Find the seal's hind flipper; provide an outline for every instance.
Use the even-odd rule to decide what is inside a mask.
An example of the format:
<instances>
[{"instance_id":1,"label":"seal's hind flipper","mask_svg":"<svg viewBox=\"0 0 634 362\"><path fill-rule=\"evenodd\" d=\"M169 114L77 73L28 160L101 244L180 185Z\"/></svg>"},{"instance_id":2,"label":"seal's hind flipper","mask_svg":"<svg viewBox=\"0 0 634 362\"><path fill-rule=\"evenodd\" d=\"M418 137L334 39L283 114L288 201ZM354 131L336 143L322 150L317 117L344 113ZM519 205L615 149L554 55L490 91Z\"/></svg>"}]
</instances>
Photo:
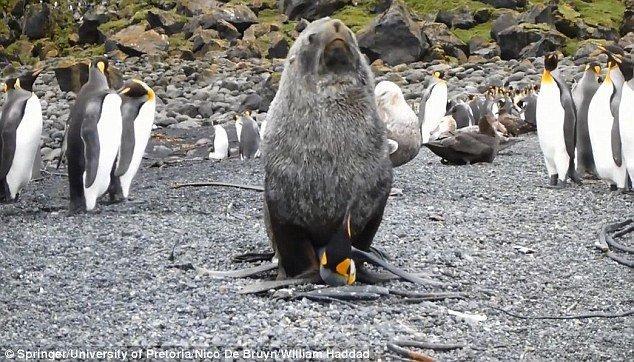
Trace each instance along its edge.
<instances>
[{"instance_id":1,"label":"seal's hind flipper","mask_svg":"<svg viewBox=\"0 0 634 362\"><path fill-rule=\"evenodd\" d=\"M258 275L269 271L274 270L278 267L278 263L276 262L269 263L263 264L259 266L248 268L236 270L225 271L221 271L209 270L204 268L196 267L196 269L200 274L212 276L210 277L215 278L245 278Z\"/></svg>"},{"instance_id":2,"label":"seal's hind flipper","mask_svg":"<svg viewBox=\"0 0 634 362\"><path fill-rule=\"evenodd\" d=\"M247 262L251 263L261 261L271 261L275 255L275 253L273 252L266 252L262 253L246 253L234 256L232 259L233 262Z\"/></svg>"},{"instance_id":3,"label":"seal's hind flipper","mask_svg":"<svg viewBox=\"0 0 634 362\"><path fill-rule=\"evenodd\" d=\"M277 280L261 281L247 286L240 290L238 294L257 294L266 292L270 290L278 289L283 288L289 286L307 284L314 282L314 278L306 277L307 278L289 279Z\"/></svg>"},{"instance_id":4,"label":"seal's hind flipper","mask_svg":"<svg viewBox=\"0 0 634 362\"><path fill-rule=\"evenodd\" d=\"M407 272L390 264L384 260L376 256L375 254L363 251L353 247L352 250L352 257L356 259L370 263L376 266L379 266L398 276L404 280L417 284L427 285L432 286L444 286L445 284L440 282L421 278Z\"/></svg>"}]
</instances>

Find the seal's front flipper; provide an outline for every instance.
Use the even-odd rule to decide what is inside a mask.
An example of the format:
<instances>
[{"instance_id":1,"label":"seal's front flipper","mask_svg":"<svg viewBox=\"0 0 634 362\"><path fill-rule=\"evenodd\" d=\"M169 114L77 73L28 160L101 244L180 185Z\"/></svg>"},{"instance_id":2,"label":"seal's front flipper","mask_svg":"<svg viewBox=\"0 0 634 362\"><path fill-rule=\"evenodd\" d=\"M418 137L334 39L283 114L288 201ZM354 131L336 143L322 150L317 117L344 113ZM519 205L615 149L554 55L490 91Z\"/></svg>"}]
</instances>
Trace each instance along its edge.
<instances>
[{"instance_id":1,"label":"seal's front flipper","mask_svg":"<svg viewBox=\"0 0 634 362\"><path fill-rule=\"evenodd\" d=\"M266 272L277 269L279 263L275 262L263 264L259 266L248 268L236 270L225 271L221 271L209 270L204 268L196 267L196 269L200 274L204 275L208 275L214 278L245 278L254 276L259 275Z\"/></svg>"},{"instance_id":2,"label":"seal's front flipper","mask_svg":"<svg viewBox=\"0 0 634 362\"><path fill-rule=\"evenodd\" d=\"M232 260L234 262L247 262L251 263L261 261L271 261L275 255L275 253L273 252L264 252L262 253L247 253L238 255L233 257Z\"/></svg>"}]
</instances>

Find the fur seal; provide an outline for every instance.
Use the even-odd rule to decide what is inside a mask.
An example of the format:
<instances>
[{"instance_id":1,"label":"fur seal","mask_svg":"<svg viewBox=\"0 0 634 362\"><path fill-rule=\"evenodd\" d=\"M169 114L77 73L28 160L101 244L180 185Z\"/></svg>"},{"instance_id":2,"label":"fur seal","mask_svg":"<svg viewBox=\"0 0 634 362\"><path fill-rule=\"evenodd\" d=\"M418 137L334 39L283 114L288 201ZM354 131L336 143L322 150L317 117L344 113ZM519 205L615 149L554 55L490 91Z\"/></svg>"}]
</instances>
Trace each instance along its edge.
<instances>
[{"instance_id":1,"label":"fur seal","mask_svg":"<svg viewBox=\"0 0 634 362\"><path fill-rule=\"evenodd\" d=\"M382 81L375 87L375 94L377 105L378 114L386 125L388 130L387 139L396 142L396 148L390 155L393 167L397 167L409 162L418 155L421 145L421 132L417 115L407 103L399 86L392 82L388 81Z\"/></svg>"},{"instance_id":2,"label":"fur seal","mask_svg":"<svg viewBox=\"0 0 634 362\"><path fill-rule=\"evenodd\" d=\"M324 18L309 24L292 46L287 57L278 90L268 112L266 134L262 144L265 174L264 211L269 239L279 261L278 278L290 278L308 274L319 275L324 282L331 285L351 284L356 280L355 263L351 254L352 248L368 251L381 221L392 182L392 167L388 152L387 131L377 112L374 96L374 79L368 64L360 51L354 34L342 21ZM362 270L356 266L357 274Z\"/></svg>"}]
</instances>

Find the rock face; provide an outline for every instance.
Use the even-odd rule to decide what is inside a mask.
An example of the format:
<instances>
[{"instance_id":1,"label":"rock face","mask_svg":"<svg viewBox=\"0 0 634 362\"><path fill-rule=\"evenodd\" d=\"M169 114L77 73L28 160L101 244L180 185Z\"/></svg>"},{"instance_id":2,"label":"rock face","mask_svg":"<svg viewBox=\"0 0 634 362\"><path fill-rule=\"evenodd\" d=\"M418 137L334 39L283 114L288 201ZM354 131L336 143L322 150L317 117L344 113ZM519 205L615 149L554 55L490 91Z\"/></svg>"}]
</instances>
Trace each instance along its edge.
<instances>
[{"instance_id":1,"label":"rock face","mask_svg":"<svg viewBox=\"0 0 634 362\"><path fill-rule=\"evenodd\" d=\"M215 0L178 0L177 11L181 14L189 17L208 13L220 6L219 2Z\"/></svg>"},{"instance_id":2,"label":"rock face","mask_svg":"<svg viewBox=\"0 0 634 362\"><path fill-rule=\"evenodd\" d=\"M79 44L97 44L103 42L105 38L103 33L97 28L102 24L108 21L108 17L104 14L93 13L89 13L84 16L81 24L78 29Z\"/></svg>"},{"instance_id":3,"label":"rock face","mask_svg":"<svg viewBox=\"0 0 634 362\"><path fill-rule=\"evenodd\" d=\"M323 17L332 15L336 11L349 4L351 4L352 0L278 0L278 9L287 15L289 19L298 19L303 18L312 21Z\"/></svg>"},{"instance_id":4,"label":"rock face","mask_svg":"<svg viewBox=\"0 0 634 362\"><path fill-rule=\"evenodd\" d=\"M469 47L461 40L452 33L445 24L439 23L422 23L422 31L430 43L436 46L440 46L447 55L460 59L466 60L466 58L469 54Z\"/></svg>"},{"instance_id":5,"label":"rock face","mask_svg":"<svg viewBox=\"0 0 634 362\"><path fill-rule=\"evenodd\" d=\"M502 59L516 59L522 56L526 57L533 56L540 56L547 52L557 50L561 50L565 44L566 38L563 34L546 26L529 24L514 25L498 34L499 39L498 41L501 51L501 55Z\"/></svg>"},{"instance_id":6,"label":"rock face","mask_svg":"<svg viewBox=\"0 0 634 362\"><path fill-rule=\"evenodd\" d=\"M47 4L34 4L28 6L24 19L23 34L32 40L39 39L49 36L52 32L52 25L51 12Z\"/></svg>"},{"instance_id":7,"label":"rock face","mask_svg":"<svg viewBox=\"0 0 634 362\"><path fill-rule=\"evenodd\" d=\"M153 30L147 30L146 32L144 25L132 25L118 32L109 39L116 43L118 48L129 56L140 56L144 54L153 55L159 54L168 50L169 46L169 43L166 36L160 34Z\"/></svg>"},{"instance_id":8,"label":"rock face","mask_svg":"<svg viewBox=\"0 0 634 362\"><path fill-rule=\"evenodd\" d=\"M514 11L503 11L496 20L493 21L491 30L490 34L492 39L499 42L499 34L503 31L511 27L519 24L520 22L519 18L520 14Z\"/></svg>"},{"instance_id":9,"label":"rock face","mask_svg":"<svg viewBox=\"0 0 634 362\"><path fill-rule=\"evenodd\" d=\"M379 58L391 65L395 65L403 63L408 63L420 60L424 57L430 47L428 40L422 35L421 28L417 23L413 21L408 9L400 0L396 0L392 4L389 9L374 19L370 25L362 30L357 34L361 50L369 57L371 62Z\"/></svg>"},{"instance_id":10,"label":"rock face","mask_svg":"<svg viewBox=\"0 0 634 362\"><path fill-rule=\"evenodd\" d=\"M620 34L623 36L631 32L634 32L634 0L626 0L626 8L623 19L620 29Z\"/></svg>"},{"instance_id":11,"label":"rock face","mask_svg":"<svg viewBox=\"0 0 634 362\"><path fill-rule=\"evenodd\" d=\"M185 18L178 15L172 12L161 10L155 10L147 12L147 20L152 28L162 28L166 34L171 35L180 32L185 24Z\"/></svg>"},{"instance_id":12,"label":"rock face","mask_svg":"<svg viewBox=\"0 0 634 362\"><path fill-rule=\"evenodd\" d=\"M471 11L468 7L463 7L454 11L439 11L436 18L436 22L442 23L452 28L467 29L473 28L477 24Z\"/></svg>"}]
</instances>

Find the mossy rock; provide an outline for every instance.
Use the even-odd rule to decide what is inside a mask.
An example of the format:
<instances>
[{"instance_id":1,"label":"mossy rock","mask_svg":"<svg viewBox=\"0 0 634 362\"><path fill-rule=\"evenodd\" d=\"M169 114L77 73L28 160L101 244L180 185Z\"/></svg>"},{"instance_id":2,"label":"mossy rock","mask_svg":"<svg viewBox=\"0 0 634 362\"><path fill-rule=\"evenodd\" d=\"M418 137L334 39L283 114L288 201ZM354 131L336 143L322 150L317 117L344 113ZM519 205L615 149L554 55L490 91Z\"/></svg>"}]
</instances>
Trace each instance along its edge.
<instances>
[{"instance_id":1,"label":"mossy rock","mask_svg":"<svg viewBox=\"0 0 634 362\"><path fill-rule=\"evenodd\" d=\"M22 64L33 64L36 60L32 55L33 50L35 46L29 40L24 37L21 38L10 45L5 49L5 52L10 59L18 61Z\"/></svg>"}]
</instances>

